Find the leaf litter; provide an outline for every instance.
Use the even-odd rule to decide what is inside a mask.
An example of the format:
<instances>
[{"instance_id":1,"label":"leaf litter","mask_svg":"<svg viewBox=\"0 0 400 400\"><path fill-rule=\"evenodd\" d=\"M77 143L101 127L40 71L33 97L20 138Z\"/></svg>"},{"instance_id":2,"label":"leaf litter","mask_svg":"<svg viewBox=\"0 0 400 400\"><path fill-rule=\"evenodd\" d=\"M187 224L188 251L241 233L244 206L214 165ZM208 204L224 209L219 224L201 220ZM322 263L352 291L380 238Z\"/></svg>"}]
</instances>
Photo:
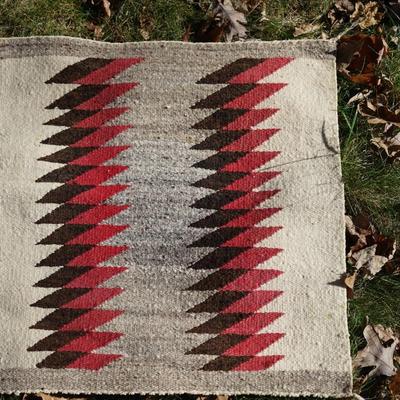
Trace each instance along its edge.
<instances>
[{"instance_id":1,"label":"leaf litter","mask_svg":"<svg viewBox=\"0 0 400 400\"><path fill-rule=\"evenodd\" d=\"M363 335L367 343L366 347L358 352L353 361L353 368L365 368L372 367L372 368L365 377L364 381L369 378L382 375L389 377L396 375L397 369L394 365L393 357L399 340L390 328L385 328L381 325L372 325L368 324L363 331Z\"/></svg>"}]
</instances>

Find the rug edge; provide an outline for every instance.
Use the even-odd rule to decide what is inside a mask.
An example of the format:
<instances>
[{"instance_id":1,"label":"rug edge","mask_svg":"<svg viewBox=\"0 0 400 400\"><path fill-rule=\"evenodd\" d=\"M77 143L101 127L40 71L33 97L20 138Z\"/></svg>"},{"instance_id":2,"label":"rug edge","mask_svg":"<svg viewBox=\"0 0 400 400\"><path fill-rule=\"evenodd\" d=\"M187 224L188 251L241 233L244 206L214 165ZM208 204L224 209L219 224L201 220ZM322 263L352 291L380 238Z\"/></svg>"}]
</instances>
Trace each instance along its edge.
<instances>
[{"instance_id":1,"label":"rug edge","mask_svg":"<svg viewBox=\"0 0 400 400\"><path fill-rule=\"evenodd\" d=\"M88 50L93 51L95 55L112 56L123 56L127 51L150 50L167 47L181 49L212 50L217 51L223 49L228 51L239 47L243 50L255 51L267 48L271 52L271 56L278 56L290 52L293 57L308 57L322 59L335 59L336 45L336 39L310 39L275 41L252 41L221 43L200 43L173 41L150 41L115 43L97 41L89 39L65 36L32 36L30 37L20 37L0 38L0 59L39 56L88 56Z\"/></svg>"}]
</instances>

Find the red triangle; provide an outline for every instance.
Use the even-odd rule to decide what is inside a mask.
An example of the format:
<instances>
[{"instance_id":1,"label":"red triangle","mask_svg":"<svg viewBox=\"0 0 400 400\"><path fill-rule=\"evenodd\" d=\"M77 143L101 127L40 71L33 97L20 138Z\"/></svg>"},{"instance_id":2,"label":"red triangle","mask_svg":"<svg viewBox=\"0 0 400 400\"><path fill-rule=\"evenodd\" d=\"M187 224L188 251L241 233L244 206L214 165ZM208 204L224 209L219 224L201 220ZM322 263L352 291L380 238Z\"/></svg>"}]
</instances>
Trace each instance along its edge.
<instances>
[{"instance_id":1,"label":"red triangle","mask_svg":"<svg viewBox=\"0 0 400 400\"><path fill-rule=\"evenodd\" d=\"M100 147L95 149L89 153L68 163L72 165L94 166L102 164L108 160L113 158L123 151L129 148L131 146L109 146L105 147Z\"/></svg>"},{"instance_id":2,"label":"red triangle","mask_svg":"<svg viewBox=\"0 0 400 400\"><path fill-rule=\"evenodd\" d=\"M246 251L241 253L236 257L224 264L221 268L224 269L250 269L254 268L260 264L265 262L280 253L283 249L275 248L254 247L249 249Z\"/></svg>"},{"instance_id":3,"label":"red triangle","mask_svg":"<svg viewBox=\"0 0 400 400\"><path fill-rule=\"evenodd\" d=\"M250 210L247 213L232 220L223 226L225 227L253 227L265 219L268 218L276 213L282 209L280 208L262 208L258 209Z\"/></svg>"},{"instance_id":4,"label":"red triangle","mask_svg":"<svg viewBox=\"0 0 400 400\"><path fill-rule=\"evenodd\" d=\"M246 273L240 276L236 279L226 285L219 290L226 291L246 291L253 290L258 288L265 283L277 277L283 273L282 271L271 269L249 269Z\"/></svg>"},{"instance_id":5,"label":"red triangle","mask_svg":"<svg viewBox=\"0 0 400 400\"><path fill-rule=\"evenodd\" d=\"M281 153L277 151L264 151L260 152L258 151L254 151L248 153L244 156L238 159L236 162L225 165L220 171L227 172L250 172L262 166L276 157Z\"/></svg>"},{"instance_id":6,"label":"red triangle","mask_svg":"<svg viewBox=\"0 0 400 400\"><path fill-rule=\"evenodd\" d=\"M261 84L257 84L253 89L246 93L225 104L222 108L225 109L250 109L254 107L261 102L268 98L287 85L288 84L282 83L265 83Z\"/></svg>"},{"instance_id":7,"label":"red triangle","mask_svg":"<svg viewBox=\"0 0 400 400\"><path fill-rule=\"evenodd\" d=\"M111 63L109 63L105 66L94 71L90 73L84 77L73 82L79 84L101 84L107 81L120 73L124 70L130 67L143 61L143 58L121 58L113 60Z\"/></svg>"},{"instance_id":8,"label":"red triangle","mask_svg":"<svg viewBox=\"0 0 400 400\"><path fill-rule=\"evenodd\" d=\"M129 205L117 205L101 204L91 208L87 211L80 214L67 223L74 224L97 224L104 220L109 218L121 212L129 207Z\"/></svg>"},{"instance_id":9,"label":"red triangle","mask_svg":"<svg viewBox=\"0 0 400 400\"><path fill-rule=\"evenodd\" d=\"M271 236L283 227L252 227L247 229L243 232L231 239L223 243L220 247L252 247L259 242Z\"/></svg>"},{"instance_id":10,"label":"red triangle","mask_svg":"<svg viewBox=\"0 0 400 400\"><path fill-rule=\"evenodd\" d=\"M124 290L121 288L94 288L87 293L63 305L61 308L80 309L89 309L94 308L121 293Z\"/></svg>"},{"instance_id":11,"label":"red triangle","mask_svg":"<svg viewBox=\"0 0 400 400\"><path fill-rule=\"evenodd\" d=\"M89 271L82 275L81 275L68 283L63 287L70 288L93 288L97 286L106 281L114 276L119 274L123 272L128 269L125 267L92 267Z\"/></svg>"},{"instance_id":12,"label":"red triangle","mask_svg":"<svg viewBox=\"0 0 400 400\"><path fill-rule=\"evenodd\" d=\"M123 313L124 311L116 310L93 309L84 314L70 322L62 326L59 330L62 331L89 331L93 330L102 325L110 321Z\"/></svg>"},{"instance_id":13,"label":"red triangle","mask_svg":"<svg viewBox=\"0 0 400 400\"><path fill-rule=\"evenodd\" d=\"M90 352L99 348L103 347L109 343L121 337L123 333L113 332L87 332L86 335L80 337L74 340L60 348L56 351L86 352Z\"/></svg>"},{"instance_id":14,"label":"red triangle","mask_svg":"<svg viewBox=\"0 0 400 400\"><path fill-rule=\"evenodd\" d=\"M232 152L236 151L240 152L241 151L250 151L257 147L266 141L272 136L280 130L275 128L273 129L259 129L249 130L246 134L242 136L237 140L227 145L220 149L220 151L232 151Z\"/></svg>"},{"instance_id":15,"label":"red triangle","mask_svg":"<svg viewBox=\"0 0 400 400\"><path fill-rule=\"evenodd\" d=\"M242 363L235 367L232 371L259 371L264 370L269 368L279 361L285 357L282 355L272 355L270 356L256 356Z\"/></svg>"},{"instance_id":16,"label":"red triangle","mask_svg":"<svg viewBox=\"0 0 400 400\"><path fill-rule=\"evenodd\" d=\"M291 58L266 58L263 62L258 64L253 67L248 69L237 75L228 82L232 84L237 84L256 83L266 77L283 67L295 59Z\"/></svg>"},{"instance_id":17,"label":"red triangle","mask_svg":"<svg viewBox=\"0 0 400 400\"><path fill-rule=\"evenodd\" d=\"M250 192L248 193L222 207L222 209L253 209L266 200L272 197L281 191L278 188L273 190Z\"/></svg>"},{"instance_id":18,"label":"red triangle","mask_svg":"<svg viewBox=\"0 0 400 400\"><path fill-rule=\"evenodd\" d=\"M71 369L99 370L112 362L122 357L122 355L110 354L100 354L88 353L83 355L79 358L67 366L66 368Z\"/></svg>"},{"instance_id":19,"label":"red triangle","mask_svg":"<svg viewBox=\"0 0 400 400\"><path fill-rule=\"evenodd\" d=\"M271 108L264 109L254 109L250 110L236 119L225 126L224 126L223 130L230 130L234 131L239 130L246 130L250 129L275 114L275 113L280 110Z\"/></svg>"},{"instance_id":20,"label":"red triangle","mask_svg":"<svg viewBox=\"0 0 400 400\"><path fill-rule=\"evenodd\" d=\"M98 244L110 238L126 229L130 225L98 225L93 228L85 232L80 235L75 237L66 244L71 245L76 245L80 244L81 245Z\"/></svg>"},{"instance_id":21,"label":"red triangle","mask_svg":"<svg viewBox=\"0 0 400 400\"><path fill-rule=\"evenodd\" d=\"M244 297L230 305L221 312L225 313L253 313L272 301L283 293L282 291L266 290L256 290L250 292Z\"/></svg>"},{"instance_id":22,"label":"red triangle","mask_svg":"<svg viewBox=\"0 0 400 400\"><path fill-rule=\"evenodd\" d=\"M73 127L78 128L95 128L100 127L109 121L114 119L130 109L125 107L123 108L107 108L100 110L95 114L80 121L73 125Z\"/></svg>"},{"instance_id":23,"label":"red triangle","mask_svg":"<svg viewBox=\"0 0 400 400\"><path fill-rule=\"evenodd\" d=\"M127 166L113 165L108 165L106 166L98 166L67 182L67 183L71 184L86 185L99 185L105 182L128 168Z\"/></svg>"},{"instance_id":24,"label":"red triangle","mask_svg":"<svg viewBox=\"0 0 400 400\"><path fill-rule=\"evenodd\" d=\"M133 127L130 125L122 125L120 126L105 126L101 127L91 134L85 137L71 145L71 147L96 147L101 146L115 137L122 132Z\"/></svg>"},{"instance_id":25,"label":"red triangle","mask_svg":"<svg viewBox=\"0 0 400 400\"><path fill-rule=\"evenodd\" d=\"M222 355L227 356L254 356L268 347L275 342L282 338L285 335L282 333L265 333L261 334L256 334L249 337L240 342L234 346L226 350Z\"/></svg>"},{"instance_id":26,"label":"red triangle","mask_svg":"<svg viewBox=\"0 0 400 400\"><path fill-rule=\"evenodd\" d=\"M92 266L94 267L103 262L117 255L122 252L127 250L129 248L126 246L96 246L77 257L76 257L67 264L67 266L77 266L75 267L84 266Z\"/></svg>"},{"instance_id":27,"label":"red triangle","mask_svg":"<svg viewBox=\"0 0 400 400\"><path fill-rule=\"evenodd\" d=\"M118 97L122 95L126 92L137 86L137 83L119 83L115 84L109 85L97 95L75 107L76 109L83 110L96 110L104 108L108 104Z\"/></svg>"},{"instance_id":28,"label":"red triangle","mask_svg":"<svg viewBox=\"0 0 400 400\"><path fill-rule=\"evenodd\" d=\"M232 183L224 188L224 190L250 191L258 187L264 183L280 175L282 172L274 171L268 171L264 172L252 172L237 180Z\"/></svg>"},{"instance_id":29,"label":"red triangle","mask_svg":"<svg viewBox=\"0 0 400 400\"><path fill-rule=\"evenodd\" d=\"M233 325L226 329L221 333L226 334L232 334L247 335L254 334L258 332L265 327L272 323L284 314L280 312L269 312L267 313L256 313L252 314L247 318Z\"/></svg>"},{"instance_id":30,"label":"red triangle","mask_svg":"<svg viewBox=\"0 0 400 400\"><path fill-rule=\"evenodd\" d=\"M91 189L85 191L75 196L71 199L67 201L67 203L74 204L83 204L92 205L90 204L96 205L106 200L110 197L126 189L129 185L106 185L104 186L97 186Z\"/></svg>"}]
</instances>

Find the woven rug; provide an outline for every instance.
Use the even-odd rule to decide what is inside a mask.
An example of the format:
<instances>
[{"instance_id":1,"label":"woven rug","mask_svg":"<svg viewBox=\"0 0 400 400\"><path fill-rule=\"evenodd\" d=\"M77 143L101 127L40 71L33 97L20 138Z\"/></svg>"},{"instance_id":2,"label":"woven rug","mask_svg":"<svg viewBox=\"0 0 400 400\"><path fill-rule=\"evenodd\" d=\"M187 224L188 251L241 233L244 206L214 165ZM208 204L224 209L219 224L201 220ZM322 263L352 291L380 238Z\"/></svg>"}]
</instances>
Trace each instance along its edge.
<instances>
[{"instance_id":1,"label":"woven rug","mask_svg":"<svg viewBox=\"0 0 400 400\"><path fill-rule=\"evenodd\" d=\"M351 392L351 372L346 315L346 290L334 284L345 270L344 249L344 206L338 139L334 41L261 42L202 44L160 42L111 44L62 37L1 39L0 44L0 114L1 210L0 391L59 391L73 393L255 393L260 394L344 396Z\"/></svg>"}]
</instances>

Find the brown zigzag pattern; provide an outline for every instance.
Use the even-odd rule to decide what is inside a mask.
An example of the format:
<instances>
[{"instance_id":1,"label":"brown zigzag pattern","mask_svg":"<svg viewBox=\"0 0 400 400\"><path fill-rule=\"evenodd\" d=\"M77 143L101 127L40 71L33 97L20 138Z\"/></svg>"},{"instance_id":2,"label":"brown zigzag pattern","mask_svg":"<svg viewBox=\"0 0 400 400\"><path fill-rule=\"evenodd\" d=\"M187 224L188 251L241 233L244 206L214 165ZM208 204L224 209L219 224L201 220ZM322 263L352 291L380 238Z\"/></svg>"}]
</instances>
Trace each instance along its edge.
<instances>
[{"instance_id":1,"label":"brown zigzag pattern","mask_svg":"<svg viewBox=\"0 0 400 400\"><path fill-rule=\"evenodd\" d=\"M60 245L58 249L38 263L37 267L56 267L56 272L35 284L36 287L55 288L53 292L30 306L53 310L49 314L30 328L51 331L49 335L30 347L28 351L53 352L37 364L38 368L65 368L97 370L120 358L120 354L95 353L95 351L120 337L123 333L98 331L100 326L119 316L124 311L107 309L98 307L124 290L118 287L98 287L102 283L127 269L119 266L101 266L103 262L126 250L127 246L106 246L101 243L126 229L127 225L113 225L103 222L126 209L129 205L113 205L106 201L116 194L126 189L127 185L111 185L106 182L128 168L126 166L107 163L130 146L110 146L106 143L130 127L121 125L106 125L129 109L108 106L114 100L134 88L138 83L108 83L108 81L126 69L141 62L140 58L112 59L87 58L63 69L46 83L51 84L74 84L78 86L45 108L67 110L64 114L47 122L46 125L61 126L65 128L41 143L63 148L38 160L42 162L65 164L38 179L37 182L52 182L61 184L43 196L37 203L59 204L54 210L40 219L36 224L53 224L62 225L40 241L38 245Z\"/></svg>"},{"instance_id":2,"label":"brown zigzag pattern","mask_svg":"<svg viewBox=\"0 0 400 400\"><path fill-rule=\"evenodd\" d=\"M287 85L280 83L258 83L262 79L291 62L291 58L270 58L264 59L242 58L201 79L198 84L227 84L223 88L196 103L192 108L210 109L211 114L191 128L210 130L212 134L192 148L196 150L215 150L215 154L192 166L214 171L207 177L195 183L195 187L211 188L214 192L196 201L191 207L214 210L209 216L193 223L191 227L208 230L206 234L188 247L210 247L210 253L190 266L190 268L212 270L208 276L187 289L193 291L215 291L204 301L187 312L217 314L203 324L191 329L188 333L216 335L187 353L218 356L201 368L207 371L255 371L267 369L283 358L283 355L259 355L262 351L282 337L284 333L259 333L283 314L275 312L258 312L262 308L284 292L259 289L263 284L283 273L276 269L257 268L282 250L277 248L256 247L257 244L280 230L280 226L258 226L260 222L280 211L280 208L261 208L260 204L280 192L276 188L269 190L255 190L278 175L279 171L262 172L258 169L280 154L276 151L260 151L254 150L276 133L278 129L254 129L255 126L277 112L276 108L258 108L254 107ZM215 228L211 233L208 228Z\"/></svg>"}]
</instances>

